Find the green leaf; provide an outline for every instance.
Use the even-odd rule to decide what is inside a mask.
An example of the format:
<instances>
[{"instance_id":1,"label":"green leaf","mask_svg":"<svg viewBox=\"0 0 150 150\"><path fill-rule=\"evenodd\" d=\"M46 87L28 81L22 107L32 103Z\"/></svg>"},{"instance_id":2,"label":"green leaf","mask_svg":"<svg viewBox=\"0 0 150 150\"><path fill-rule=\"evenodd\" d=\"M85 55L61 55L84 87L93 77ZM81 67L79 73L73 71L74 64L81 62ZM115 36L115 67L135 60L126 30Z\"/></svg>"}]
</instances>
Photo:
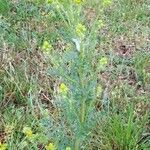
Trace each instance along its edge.
<instances>
[{"instance_id":1,"label":"green leaf","mask_svg":"<svg viewBox=\"0 0 150 150\"><path fill-rule=\"evenodd\" d=\"M0 0L0 14L4 15L8 15L7 14L9 10L9 5L7 1L8 0Z\"/></svg>"}]
</instances>

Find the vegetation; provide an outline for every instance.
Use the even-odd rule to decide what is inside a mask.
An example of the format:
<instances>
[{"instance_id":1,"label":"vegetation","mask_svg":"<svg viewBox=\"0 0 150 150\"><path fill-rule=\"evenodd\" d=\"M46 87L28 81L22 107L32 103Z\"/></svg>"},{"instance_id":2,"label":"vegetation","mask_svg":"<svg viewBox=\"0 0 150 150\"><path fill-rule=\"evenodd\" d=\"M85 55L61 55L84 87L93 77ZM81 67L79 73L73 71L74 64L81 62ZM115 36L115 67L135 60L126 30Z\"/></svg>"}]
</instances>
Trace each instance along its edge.
<instances>
[{"instance_id":1,"label":"vegetation","mask_svg":"<svg viewBox=\"0 0 150 150\"><path fill-rule=\"evenodd\" d=\"M60 0L0 0L0 150L104 150L146 150L150 149L150 67L149 34L150 19L149 10L150 6L147 0Z\"/></svg>"}]
</instances>

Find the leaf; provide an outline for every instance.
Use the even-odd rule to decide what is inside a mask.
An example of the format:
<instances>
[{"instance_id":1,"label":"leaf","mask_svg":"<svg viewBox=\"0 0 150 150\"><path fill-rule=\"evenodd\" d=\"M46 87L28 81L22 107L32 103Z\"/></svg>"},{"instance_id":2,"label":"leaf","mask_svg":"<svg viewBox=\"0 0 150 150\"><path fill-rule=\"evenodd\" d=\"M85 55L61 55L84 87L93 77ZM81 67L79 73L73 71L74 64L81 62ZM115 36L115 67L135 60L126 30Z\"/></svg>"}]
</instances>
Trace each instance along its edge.
<instances>
[{"instance_id":1,"label":"leaf","mask_svg":"<svg viewBox=\"0 0 150 150\"><path fill-rule=\"evenodd\" d=\"M73 38L72 40L75 44L77 51L80 52L80 45L81 41L77 39L75 39Z\"/></svg>"},{"instance_id":2,"label":"leaf","mask_svg":"<svg viewBox=\"0 0 150 150\"><path fill-rule=\"evenodd\" d=\"M5 0L0 0L0 14L5 15L6 15L9 10L9 6L7 1Z\"/></svg>"}]
</instances>

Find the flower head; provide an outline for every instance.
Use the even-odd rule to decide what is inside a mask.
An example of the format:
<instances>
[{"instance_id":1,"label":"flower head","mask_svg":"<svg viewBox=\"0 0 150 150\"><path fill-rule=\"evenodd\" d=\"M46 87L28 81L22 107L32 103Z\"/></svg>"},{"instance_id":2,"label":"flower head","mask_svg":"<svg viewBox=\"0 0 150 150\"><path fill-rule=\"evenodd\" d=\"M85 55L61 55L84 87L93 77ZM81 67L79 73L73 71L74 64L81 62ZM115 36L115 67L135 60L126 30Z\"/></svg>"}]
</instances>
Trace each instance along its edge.
<instances>
[{"instance_id":1,"label":"flower head","mask_svg":"<svg viewBox=\"0 0 150 150\"><path fill-rule=\"evenodd\" d=\"M101 85L98 85L96 89L96 95L97 97L101 96L101 95L103 91L103 89Z\"/></svg>"},{"instance_id":2,"label":"flower head","mask_svg":"<svg viewBox=\"0 0 150 150\"><path fill-rule=\"evenodd\" d=\"M8 147L9 146L5 143L1 143L0 141L0 150L6 150Z\"/></svg>"},{"instance_id":3,"label":"flower head","mask_svg":"<svg viewBox=\"0 0 150 150\"><path fill-rule=\"evenodd\" d=\"M68 92L68 87L63 83L61 83L60 86L60 93L65 94L69 93Z\"/></svg>"},{"instance_id":4,"label":"flower head","mask_svg":"<svg viewBox=\"0 0 150 150\"><path fill-rule=\"evenodd\" d=\"M84 0L75 0L73 1L77 4L81 4Z\"/></svg>"},{"instance_id":5,"label":"flower head","mask_svg":"<svg viewBox=\"0 0 150 150\"><path fill-rule=\"evenodd\" d=\"M108 58L106 57L102 57L99 61L100 65L107 65L108 63Z\"/></svg>"},{"instance_id":6,"label":"flower head","mask_svg":"<svg viewBox=\"0 0 150 150\"><path fill-rule=\"evenodd\" d=\"M23 130L23 132L26 136L27 137L29 138L33 136L33 133L30 127L24 127Z\"/></svg>"},{"instance_id":7,"label":"flower head","mask_svg":"<svg viewBox=\"0 0 150 150\"><path fill-rule=\"evenodd\" d=\"M43 51L46 52L50 52L52 49L53 48L51 44L50 45L48 41L44 41L42 48Z\"/></svg>"},{"instance_id":8,"label":"flower head","mask_svg":"<svg viewBox=\"0 0 150 150\"><path fill-rule=\"evenodd\" d=\"M66 150L71 150L71 147L66 147Z\"/></svg>"},{"instance_id":9,"label":"flower head","mask_svg":"<svg viewBox=\"0 0 150 150\"><path fill-rule=\"evenodd\" d=\"M112 2L112 0L103 0L103 5L105 6L109 6Z\"/></svg>"},{"instance_id":10,"label":"flower head","mask_svg":"<svg viewBox=\"0 0 150 150\"><path fill-rule=\"evenodd\" d=\"M84 25L80 23L78 24L77 24L76 28L76 32L79 37L84 37L85 31L86 33L86 29L85 25Z\"/></svg>"},{"instance_id":11,"label":"flower head","mask_svg":"<svg viewBox=\"0 0 150 150\"><path fill-rule=\"evenodd\" d=\"M105 25L103 21L104 20L98 20L98 27L101 28Z\"/></svg>"},{"instance_id":12,"label":"flower head","mask_svg":"<svg viewBox=\"0 0 150 150\"><path fill-rule=\"evenodd\" d=\"M54 0L47 0L45 1L49 4L53 3Z\"/></svg>"},{"instance_id":13,"label":"flower head","mask_svg":"<svg viewBox=\"0 0 150 150\"><path fill-rule=\"evenodd\" d=\"M46 147L45 145L46 150L55 150L55 147L53 143L49 143Z\"/></svg>"}]
</instances>

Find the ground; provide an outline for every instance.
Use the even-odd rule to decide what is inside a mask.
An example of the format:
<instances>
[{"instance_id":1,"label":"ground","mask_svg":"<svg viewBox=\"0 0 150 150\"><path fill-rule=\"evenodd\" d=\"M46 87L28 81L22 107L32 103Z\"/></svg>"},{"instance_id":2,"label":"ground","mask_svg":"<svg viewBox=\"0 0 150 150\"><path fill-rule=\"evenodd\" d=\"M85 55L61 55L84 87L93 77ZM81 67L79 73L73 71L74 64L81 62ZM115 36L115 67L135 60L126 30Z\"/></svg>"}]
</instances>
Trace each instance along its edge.
<instances>
[{"instance_id":1,"label":"ground","mask_svg":"<svg viewBox=\"0 0 150 150\"><path fill-rule=\"evenodd\" d=\"M77 150L81 149L86 150L146 150L150 149L150 48L150 16L149 11L150 5L148 0L91 0L32 0L0 0L0 109L0 150L39 150L52 150L56 149L61 150Z\"/></svg>"}]
</instances>

